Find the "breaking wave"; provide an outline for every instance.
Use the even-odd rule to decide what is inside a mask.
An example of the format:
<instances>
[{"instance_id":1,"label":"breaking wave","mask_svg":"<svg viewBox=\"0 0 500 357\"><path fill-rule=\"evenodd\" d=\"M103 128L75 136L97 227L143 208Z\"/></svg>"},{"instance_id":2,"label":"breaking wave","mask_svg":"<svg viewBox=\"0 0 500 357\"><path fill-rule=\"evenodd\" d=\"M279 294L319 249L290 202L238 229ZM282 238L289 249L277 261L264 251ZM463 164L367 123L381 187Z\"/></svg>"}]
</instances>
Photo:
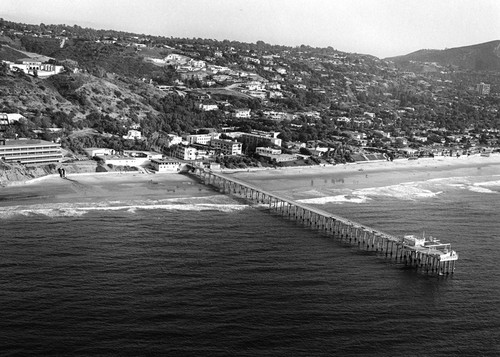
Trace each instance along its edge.
<instances>
[{"instance_id":1,"label":"breaking wave","mask_svg":"<svg viewBox=\"0 0 500 357\"><path fill-rule=\"evenodd\" d=\"M424 183L408 182L400 184L380 187L374 187L355 190L338 195L318 197L298 200L300 203L324 205L324 204L365 203L376 197L387 197L402 200L412 200L432 198L442 193L444 191L437 191L435 192L423 186Z\"/></svg>"},{"instance_id":2,"label":"breaking wave","mask_svg":"<svg viewBox=\"0 0 500 357\"><path fill-rule=\"evenodd\" d=\"M231 212L243 210L249 206L247 205L235 203L231 198L224 196L210 196L206 197L174 198L173 199L153 200L111 201L98 202L90 204L85 202L75 203L54 203L0 207L0 219L10 218L16 216L34 216L38 215L50 217L79 217L91 212L102 211L118 211L127 212L133 214L138 210L166 210L189 211L207 211L212 210L223 212Z\"/></svg>"},{"instance_id":3,"label":"breaking wave","mask_svg":"<svg viewBox=\"0 0 500 357\"><path fill-rule=\"evenodd\" d=\"M402 200L413 200L427 198L432 198L443 192L440 191L434 192L426 188L421 187L421 185L412 182L382 187L367 188L365 189L357 190L353 192L354 195L371 196L381 196L394 198Z\"/></svg>"},{"instance_id":4,"label":"breaking wave","mask_svg":"<svg viewBox=\"0 0 500 357\"><path fill-rule=\"evenodd\" d=\"M296 201L300 203L311 204L319 204L317 205L325 204L329 204L334 203L332 204L353 203L364 203L371 199L365 196L345 195L336 195L338 196L320 197L307 199L303 199Z\"/></svg>"}]
</instances>

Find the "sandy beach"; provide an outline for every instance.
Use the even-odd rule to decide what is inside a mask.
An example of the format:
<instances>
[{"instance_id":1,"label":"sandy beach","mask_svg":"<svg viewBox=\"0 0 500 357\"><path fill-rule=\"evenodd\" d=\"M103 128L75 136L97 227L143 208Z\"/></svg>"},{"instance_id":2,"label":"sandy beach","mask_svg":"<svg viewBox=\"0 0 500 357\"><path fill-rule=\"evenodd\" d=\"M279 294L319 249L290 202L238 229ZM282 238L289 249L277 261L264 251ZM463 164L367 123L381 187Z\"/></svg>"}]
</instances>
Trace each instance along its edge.
<instances>
[{"instance_id":1,"label":"sandy beach","mask_svg":"<svg viewBox=\"0 0 500 357\"><path fill-rule=\"evenodd\" d=\"M23 184L18 184L0 188L0 205L4 206L15 204L34 204L52 202L94 202L116 200L153 199L160 199L212 195L213 191L185 175L175 174L146 174L134 172L135 173L84 173L67 175L65 180L56 175L51 175L31 180Z\"/></svg>"},{"instance_id":2,"label":"sandy beach","mask_svg":"<svg viewBox=\"0 0 500 357\"><path fill-rule=\"evenodd\" d=\"M348 164L342 165L281 168L275 169L222 170L222 173L243 180L270 190L282 192L298 190L305 186L322 184L335 185L339 187L352 189L370 187L376 187L407 182L459 176L471 176L483 174L500 174L500 154L493 154L488 157L477 155L470 156L426 158L415 160L402 160ZM62 180L57 174L31 180L21 184L14 184L0 189L0 206L19 203L25 204L45 202L94 202L106 200L135 199L159 199L183 197L196 197L214 194L212 190L186 175L165 173L157 174L134 173L96 173L72 174Z\"/></svg>"},{"instance_id":3,"label":"sandy beach","mask_svg":"<svg viewBox=\"0 0 500 357\"><path fill-rule=\"evenodd\" d=\"M321 186L330 188L353 189L361 189L371 187L379 187L399 184L407 182L414 182L453 177L488 175L500 175L500 154L493 154L488 157L477 155L454 157L447 157L425 158L414 160L400 159L402 160L346 164L330 166L322 166L300 167L251 171L224 171L224 173L268 190L274 191L290 198L296 197L295 193L303 191L305 187L309 187L313 190Z\"/></svg>"}]
</instances>

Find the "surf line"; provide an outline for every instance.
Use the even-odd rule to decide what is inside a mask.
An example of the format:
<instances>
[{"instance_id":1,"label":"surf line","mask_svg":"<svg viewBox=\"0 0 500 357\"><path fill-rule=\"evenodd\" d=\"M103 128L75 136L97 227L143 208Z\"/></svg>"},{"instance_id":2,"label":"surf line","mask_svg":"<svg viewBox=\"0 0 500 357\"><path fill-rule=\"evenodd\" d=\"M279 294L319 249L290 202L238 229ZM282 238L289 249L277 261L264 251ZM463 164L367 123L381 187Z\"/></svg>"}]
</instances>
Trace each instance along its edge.
<instances>
[{"instance_id":1,"label":"surf line","mask_svg":"<svg viewBox=\"0 0 500 357\"><path fill-rule=\"evenodd\" d=\"M455 265L458 258L457 252L453 251L450 243L442 243L438 240L432 238L428 239L407 235L403 237L396 237L345 218L277 195L240 180L200 167L191 166L188 174L196 177L205 185L217 188L220 192L245 198L249 201L268 205L270 210L275 212L287 219L296 221L309 228L317 230L363 249L375 251L383 255L388 259L403 262L406 266L428 274L446 275L455 273Z\"/></svg>"}]
</instances>

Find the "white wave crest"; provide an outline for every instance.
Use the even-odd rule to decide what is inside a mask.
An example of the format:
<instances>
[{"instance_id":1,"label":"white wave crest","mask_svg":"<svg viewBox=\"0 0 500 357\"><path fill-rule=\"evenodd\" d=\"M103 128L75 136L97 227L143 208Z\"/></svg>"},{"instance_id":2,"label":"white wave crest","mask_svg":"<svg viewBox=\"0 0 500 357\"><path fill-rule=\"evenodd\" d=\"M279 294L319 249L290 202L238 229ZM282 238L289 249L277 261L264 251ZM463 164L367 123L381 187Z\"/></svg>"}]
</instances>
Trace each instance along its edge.
<instances>
[{"instance_id":1,"label":"white wave crest","mask_svg":"<svg viewBox=\"0 0 500 357\"><path fill-rule=\"evenodd\" d=\"M345 195L336 195L338 196L321 197L306 199L298 200L299 203L312 204L322 205L332 203L336 204L349 203L364 203L371 199L365 196Z\"/></svg>"},{"instance_id":2,"label":"white wave crest","mask_svg":"<svg viewBox=\"0 0 500 357\"><path fill-rule=\"evenodd\" d=\"M413 200L427 198L432 198L443 192L432 192L431 190L423 188L417 183L409 182L401 184L382 187L376 187L363 189L354 191L353 194L359 196L381 196L394 198L402 200Z\"/></svg>"},{"instance_id":3,"label":"white wave crest","mask_svg":"<svg viewBox=\"0 0 500 357\"><path fill-rule=\"evenodd\" d=\"M487 188L475 185L473 185L468 187L469 191L470 191L478 193L497 194L499 192L497 192Z\"/></svg>"},{"instance_id":4,"label":"white wave crest","mask_svg":"<svg viewBox=\"0 0 500 357\"><path fill-rule=\"evenodd\" d=\"M496 187L500 187L500 180L496 180L494 181L490 181L480 182L473 184L476 186Z\"/></svg>"},{"instance_id":5,"label":"white wave crest","mask_svg":"<svg viewBox=\"0 0 500 357\"><path fill-rule=\"evenodd\" d=\"M222 212L233 212L245 209L249 206L235 203L233 200L227 199L220 202L212 202L209 196L206 200L196 203L178 203L167 200L160 200L156 201L152 200L123 202L119 201L106 202L104 201L93 204L85 203L59 203L41 204L25 206L18 206L0 207L0 219L5 219L12 218L16 216L34 216L39 215L53 218L60 217L78 217L90 212L101 211L122 211L134 214L139 210L160 210L203 211L214 210Z\"/></svg>"}]
</instances>

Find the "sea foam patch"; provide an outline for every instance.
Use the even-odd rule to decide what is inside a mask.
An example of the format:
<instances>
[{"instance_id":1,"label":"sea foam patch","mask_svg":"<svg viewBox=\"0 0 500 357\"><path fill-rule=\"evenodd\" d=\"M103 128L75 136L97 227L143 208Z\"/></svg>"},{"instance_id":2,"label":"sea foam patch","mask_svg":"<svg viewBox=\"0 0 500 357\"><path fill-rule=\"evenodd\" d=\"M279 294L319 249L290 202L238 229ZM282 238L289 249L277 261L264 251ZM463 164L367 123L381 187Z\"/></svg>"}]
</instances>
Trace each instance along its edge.
<instances>
[{"instance_id":1,"label":"sea foam patch","mask_svg":"<svg viewBox=\"0 0 500 357\"><path fill-rule=\"evenodd\" d=\"M375 196L381 196L394 198L402 200L412 200L428 198L432 198L442 193L442 191L434 192L428 189L423 187L420 183L409 182L401 184L379 187L367 188L353 191L353 195L374 197Z\"/></svg>"},{"instance_id":2,"label":"sea foam patch","mask_svg":"<svg viewBox=\"0 0 500 357\"><path fill-rule=\"evenodd\" d=\"M0 219L5 219L12 218L16 216L43 216L56 218L57 217L78 217L91 212L102 211L120 211L134 214L139 210L162 210L203 211L214 210L224 212L231 212L243 210L249 205L239 204L228 197L218 198L221 196L208 196L210 197L191 198L183 200L175 199L153 200L108 201L103 201L90 204L85 202L75 203L59 203L39 204L33 205L0 207Z\"/></svg>"},{"instance_id":3,"label":"sea foam patch","mask_svg":"<svg viewBox=\"0 0 500 357\"><path fill-rule=\"evenodd\" d=\"M492 181L478 182L473 185L479 186L486 187L500 187L500 180L494 180Z\"/></svg>"},{"instance_id":4,"label":"sea foam patch","mask_svg":"<svg viewBox=\"0 0 500 357\"><path fill-rule=\"evenodd\" d=\"M358 203L365 203L370 199L366 196L354 195L336 195L338 196L319 197L307 199L303 199L296 201L300 203L322 205L327 204Z\"/></svg>"},{"instance_id":5,"label":"sea foam patch","mask_svg":"<svg viewBox=\"0 0 500 357\"><path fill-rule=\"evenodd\" d=\"M497 194L498 192L492 190L487 188L475 185L472 185L468 187L468 190L474 192L478 193L493 194Z\"/></svg>"}]
</instances>

